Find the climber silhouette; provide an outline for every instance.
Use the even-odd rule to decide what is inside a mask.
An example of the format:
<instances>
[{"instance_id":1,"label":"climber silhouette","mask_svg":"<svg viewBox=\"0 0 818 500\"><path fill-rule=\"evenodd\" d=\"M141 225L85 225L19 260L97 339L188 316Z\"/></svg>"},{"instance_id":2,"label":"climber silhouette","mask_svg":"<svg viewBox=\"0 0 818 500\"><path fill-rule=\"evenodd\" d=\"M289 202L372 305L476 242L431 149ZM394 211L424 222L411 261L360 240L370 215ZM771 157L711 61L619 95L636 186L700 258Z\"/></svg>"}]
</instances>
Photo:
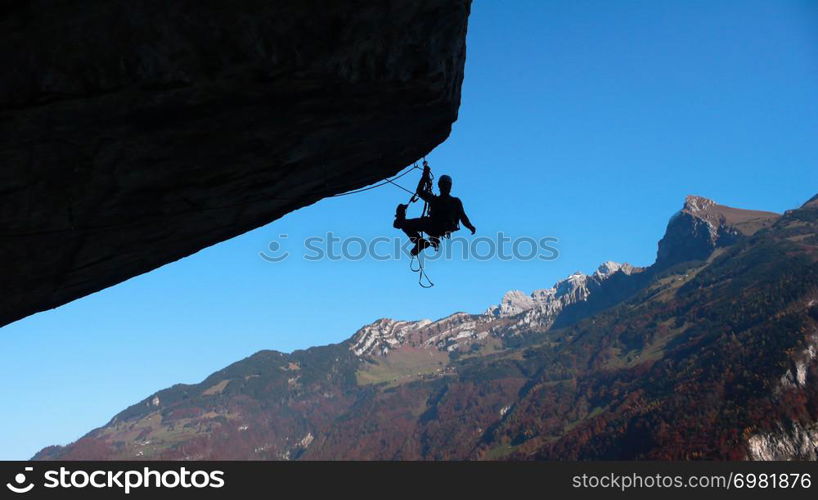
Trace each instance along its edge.
<instances>
[{"instance_id":1,"label":"climber silhouette","mask_svg":"<svg viewBox=\"0 0 818 500\"><path fill-rule=\"evenodd\" d=\"M429 166L424 164L423 174L416 189L416 195L428 203L429 215L420 218L406 219L407 204L398 205L393 226L404 231L414 244L410 254L415 256L430 245L437 249L440 243L440 238L460 229L459 221L474 234L476 230L465 213L462 202L459 198L451 196L452 180L448 175L442 175L438 181L439 195L433 194L431 190L431 172ZM429 235L429 241L422 237L421 231Z\"/></svg>"}]
</instances>

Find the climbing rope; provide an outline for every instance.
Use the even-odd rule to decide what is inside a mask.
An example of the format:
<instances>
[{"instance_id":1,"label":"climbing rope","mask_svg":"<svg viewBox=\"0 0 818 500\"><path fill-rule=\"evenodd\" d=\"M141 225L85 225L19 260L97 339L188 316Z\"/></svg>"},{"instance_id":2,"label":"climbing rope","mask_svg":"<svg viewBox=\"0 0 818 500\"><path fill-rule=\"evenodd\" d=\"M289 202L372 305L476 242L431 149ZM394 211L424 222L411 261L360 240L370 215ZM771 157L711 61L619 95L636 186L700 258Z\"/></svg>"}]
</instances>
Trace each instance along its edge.
<instances>
[{"instance_id":1,"label":"climbing rope","mask_svg":"<svg viewBox=\"0 0 818 500\"><path fill-rule=\"evenodd\" d=\"M237 208L242 208L264 202L262 200L253 200L240 203L217 206L199 207L183 210L178 210L171 213L159 213L142 216L140 220L123 223L75 227L72 221L71 227L64 228L22 232L0 232L0 237L26 237L73 232L77 230L90 231L113 229L143 225L156 224L150 220L143 220L147 218L164 218L169 216L174 216ZM414 164L398 175L390 179L386 179L378 184L355 190L331 195L328 197L337 197L356 194L380 187L391 183L397 187L411 194L415 193L393 181L421 168ZM293 202L292 198L276 197L266 197L265 200L276 199L274 200ZM327 188L333 190L338 188Z\"/></svg>"},{"instance_id":2,"label":"climbing rope","mask_svg":"<svg viewBox=\"0 0 818 500\"><path fill-rule=\"evenodd\" d=\"M418 284L423 288L432 288L434 284L425 272L425 267L420 252L417 256L418 265L416 269L413 265L415 258L414 254L411 258L409 266L411 271L418 273ZM432 182L435 176L429 170L429 175L420 191L431 191ZM428 202L424 199L424 206L421 214L421 218L427 216L429 207ZM413 192L408 204L414 203L418 198L417 192ZM429 166L424 155L423 160L423 165L424 169ZM428 282L428 286L423 283L424 278ZM421 231L421 237L423 237L424 232ZM415 163L414 168L418 168ZM430 235L426 234L430 239Z\"/></svg>"},{"instance_id":3,"label":"climbing rope","mask_svg":"<svg viewBox=\"0 0 818 500\"><path fill-rule=\"evenodd\" d=\"M422 170L416 163L400 174L392 178L388 178L377 184L360 189L334 195L332 196L344 196L363 192L383 186L387 184L391 184L400 189L410 194L411 196L407 204L411 204L418 200L418 194L402 186L395 181L415 170ZM422 257L418 254L417 259L417 268L414 264L416 256L412 255L410 260L409 267L412 272L418 273L418 284L423 288L430 288L435 285L428 276L426 272ZM429 191L431 187L434 177L431 173L424 184L423 189ZM427 216L429 208L428 203L424 199L424 204L421 217ZM428 163L423 156L423 166L427 167ZM421 232L422 236L425 233Z\"/></svg>"},{"instance_id":4,"label":"climbing rope","mask_svg":"<svg viewBox=\"0 0 818 500\"><path fill-rule=\"evenodd\" d=\"M415 170L421 170L421 168L415 163L404 171L392 178L387 178L382 182L363 188L333 195L333 197L345 196L364 192L390 184L410 194L411 196L407 205L414 203L419 199L417 192L412 191L402 186L395 181ZM414 264L416 256L412 255L409 265L410 271L418 273L418 284L423 288L432 288L434 284L426 273L422 257L418 254L417 259L417 269ZM430 172L429 176L423 186L422 190L430 191L434 177ZM428 203L424 199L424 204L421 217L427 216L429 209ZM424 155L423 160L423 167L427 167L428 163ZM425 234L421 231L421 235Z\"/></svg>"},{"instance_id":5,"label":"climbing rope","mask_svg":"<svg viewBox=\"0 0 818 500\"><path fill-rule=\"evenodd\" d=\"M416 169L421 169L415 164L408 168L405 172L399 174L391 179L387 178L384 181L374 185L359 189L342 193L332 195L333 197L337 197L349 195L356 194L380 187L390 183L401 189L410 193L410 194L414 194L413 192L405 188L394 182L394 180L398 179L408 174Z\"/></svg>"},{"instance_id":6,"label":"climbing rope","mask_svg":"<svg viewBox=\"0 0 818 500\"><path fill-rule=\"evenodd\" d=\"M411 272L418 272L418 284L423 288L432 288L434 284L428 276L425 271L423 261L421 257L417 256L418 265L417 269L414 268L413 263L416 257L412 255L409 265ZM428 285L424 285L423 280L424 278L428 283Z\"/></svg>"},{"instance_id":7,"label":"climbing rope","mask_svg":"<svg viewBox=\"0 0 818 500\"><path fill-rule=\"evenodd\" d=\"M415 163L403 172L392 178L388 178L377 184L360 189L334 195L332 196L344 196L363 192L383 186L387 184L391 184L411 195L407 205L409 205L417 201L419 197L417 193L402 186L395 181L400 178L415 170L421 170L421 168ZM416 256L412 255L409 265L410 271L418 273L418 284L423 288L432 288L434 284L425 271L425 267L421 256L417 255L417 268L414 264ZM431 172L420 190L430 191L434 177ZM428 216L429 206L425 199L421 217ZM424 155L423 160L423 167L428 167L428 163ZM425 233L421 232L422 237Z\"/></svg>"},{"instance_id":8,"label":"climbing rope","mask_svg":"<svg viewBox=\"0 0 818 500\"><path fill-rule=\"evenodd\" d=\"M387 183L388 182L405 191L409 193L414 195L414 193L408 189L396 183L391 180L387 179Z\"/></svg>"}]
</instances>

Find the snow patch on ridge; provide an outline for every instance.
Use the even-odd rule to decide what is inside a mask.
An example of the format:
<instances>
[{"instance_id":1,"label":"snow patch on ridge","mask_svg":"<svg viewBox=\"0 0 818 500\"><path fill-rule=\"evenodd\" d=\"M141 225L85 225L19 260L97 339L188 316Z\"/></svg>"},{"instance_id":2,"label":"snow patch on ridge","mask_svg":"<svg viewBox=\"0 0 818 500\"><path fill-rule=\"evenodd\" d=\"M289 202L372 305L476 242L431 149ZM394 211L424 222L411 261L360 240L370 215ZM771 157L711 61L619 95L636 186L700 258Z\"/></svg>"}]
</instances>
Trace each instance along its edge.
<instances>
[{"instance_id":1,"label":"snow patch on ridge","mask_svg":"<svg viewBox=\"0 0 818 500\"><path fill-rule=\"evenodd\" d=\"M484 313L496 317L510 317L534 309L545 309L552 313L556 313L568 304L587 300L590 294L589 288L592 283L599 284L619 272L630 275L634 269L630 264L608 261L601 264L593 274L589 276L578 271L563 280L556 282L552 288L537 290L528 295L518 290L507 292L499 304L491 307Z\"/></svg>"},{"instance_id":2,"label":"snow patch on ridge","mask_svg":"<svg viewBox=\"0 0 818 500\"><path fill-rule=\"evenodd\" d=\"M530 294L517 290L507 291L499 304L489 308L482 314L456 313L436 321L425 320L417 321L401 321L384 318L362 328L351 339L350 349L356 356L385 356L394 350L405 347L438 350L451 352L467 347L473 342L484 340L490 335L512 335L534 329L541 330L549 328L559 313L568 305L588 299L592 289L619 272L630 274L635 269L631 265L608 261L601 264L591 276L578 272L554 284L552 288L536 290Z\"/></svg>"}]
</instances>

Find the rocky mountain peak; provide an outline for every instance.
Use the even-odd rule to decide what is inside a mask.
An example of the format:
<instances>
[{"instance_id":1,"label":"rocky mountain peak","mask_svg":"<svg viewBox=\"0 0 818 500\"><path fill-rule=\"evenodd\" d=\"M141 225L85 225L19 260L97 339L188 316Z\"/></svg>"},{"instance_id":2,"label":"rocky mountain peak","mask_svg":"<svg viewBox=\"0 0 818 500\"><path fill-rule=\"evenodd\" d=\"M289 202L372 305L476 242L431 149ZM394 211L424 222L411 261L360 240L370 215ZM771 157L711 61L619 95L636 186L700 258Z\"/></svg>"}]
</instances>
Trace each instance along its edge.
<instances>
[{"instance_id":1,"label":"rocky mountain peak","mask_svg":"<svg viewBox=\"0 0 818 500\"><path fill-rule=\"evenodd\" d=\"M744 237L749 236L761 229L770 225L780 217L777 213L740 209L718 204L712 200L698 195L688 195L681 210L670 219L664 236L659 242L655 266L660 269L682 262L707 258L715 248L731 245Z\"/></svg>"},{"instance_id":2,"label":"rocky mountain peak","mask_svg":"<svg viewBox=\"0 0 818 500\"><path fill-rule=\"evenodd\" d=\"M497 317L510 317L534 309L541 309L556 313L568 304L586 300L590 294L592 289L619 271L629 274L635 269L630 264L608 261L601 264L594 273L590 276L579 271L575 272L566 278L555 283L552 288L536 290L529 295L517 290L506 292L500 303L487 309L486 315Z\"/></svg>"},{"instance_id":3,"label":"rocky mountain peak","mask_svg":"<svg viewBox=\"0 0 818 500\"><path fill-rule=\"evenodd\" d=\"M504 294L499 305L494 307L499 308L500 315L505 316L510 316L535 307L538 301L533 294L529 295L519 290L511 290ZM541 296L540 299L545 298Z\"/></svg>"},{"instance_id":4,"label":"rocky mountain peak","mask_svg":"<svg viewBox=\"0 0 818 500\"><path fill-rule=\"evenodd\" d=\"M383 318L365 326L356 332L350 340L349 349L357 356L387 356L390 352L401 349L423 349L449 352L466 348L472 343L483 340L490 335L500 336L515 335L527 331L543 330L549 328L562 310L567 306L587 300L595 290L599 290L603 283L618 272L629 274L635 269L630 264L608 261L601 264L591 276L578 271L554 284L552 288L535 290L530 295L517 289L505 292L499 304L489 307L483 314L456 313L438 320L405 321Z\"/></svg>"},{"instance_id":5,"label":"rocky mountain peak","mask_svg":"<svg viewBox=\"0 0 818 500\"><path fill-rule=\"evenodd\" d=\"M594 276L601 279L604 279L619 271L629 274L634 270L633 266L627 263L619 263L611 261L606 261L601 264L595 272Z\"/></svg>"},{"instance_id":6,"label":"rocky mountain peak","mask_svg":"<svg viewBox=\"0 0 818 500\"><path fill-rule=\"evenodd\" d=\"M710 199L701 196L693 195L686 196L684 206L682 210L694 214L703 214L713 207L717 206L716 202Z\"/></svg>"}]
</instances>

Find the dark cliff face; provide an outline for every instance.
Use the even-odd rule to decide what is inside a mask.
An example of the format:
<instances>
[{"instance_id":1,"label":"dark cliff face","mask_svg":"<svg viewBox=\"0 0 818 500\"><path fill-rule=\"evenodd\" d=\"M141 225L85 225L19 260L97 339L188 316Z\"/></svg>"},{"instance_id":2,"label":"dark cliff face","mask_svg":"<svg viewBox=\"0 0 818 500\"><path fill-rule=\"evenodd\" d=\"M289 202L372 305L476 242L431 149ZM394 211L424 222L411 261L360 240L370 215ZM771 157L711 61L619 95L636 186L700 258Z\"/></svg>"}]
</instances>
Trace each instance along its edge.
<instances>
[{"instance_id":1,"label":"dark cliff face","mask_svg":"<svg viewBox=\"0 0 818 500\"><path fill-rule=\"evenodd\" d=\"M4 8L1 18L0 62L5 70L0 80L0 261L4 290L0 309L0 325L86 295L272 221L297 208L389 176L445 141L457 116L465 56L465 37L470 0L397 0L357 3L341 2L245 0L235 1L89 0L79 10L72 2L33 0Z\"/></svg>"}]
</instances>

